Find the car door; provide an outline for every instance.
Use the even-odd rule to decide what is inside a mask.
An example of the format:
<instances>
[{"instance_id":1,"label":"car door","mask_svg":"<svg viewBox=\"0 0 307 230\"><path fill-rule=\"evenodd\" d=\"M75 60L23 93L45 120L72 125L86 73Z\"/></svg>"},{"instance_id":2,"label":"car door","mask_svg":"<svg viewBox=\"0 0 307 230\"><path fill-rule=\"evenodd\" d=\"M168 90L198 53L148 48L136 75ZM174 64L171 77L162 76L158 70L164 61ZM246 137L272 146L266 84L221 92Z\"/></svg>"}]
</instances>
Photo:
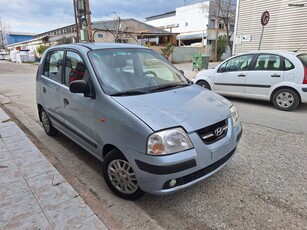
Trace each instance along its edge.
<instances>
[{"instance_id":1,"label":"car door","mask_svg":"<svg viewBox=\"0 0 307 230\"><path fill-rule=\"evenodd\" d=\"M60 102L60 89L62 84L63 64L64 50L51 50L47 55L45 60L43 64L43 72L41 76L41 81L40 88L43 101L43 106L48 115L52 121L56 123L57 126L63 124L64 122L62 111L62 108Z\"/></svg>"},{"instance_id":2,"label":"car door","mask_svg":"<svg viewBox=\"0 0 307 230\"><path fill-rule=\"evenodd\" d=\"M259 54L256 60L254 65L250 71L246 79L245 93L252 95L259 95L263 96L268 95L270 89L273 85L277 84L282 81L284 77L284 73L282 61L282 57L276 54L262 53L264 54Z\"/></svg>"},{"instance_id":3,"label":"car door","mask_svg":"<svg viewBox=\"0 0 307 230\"><path fill-rule=\"evenodd\" d=\"M242 55L234 57L223 63L218 69L214 77L214 91L221 93L230 94L244 94L244 89L246 78L249 73L249 68L253 58L254 54L245 54L247 55Z\"/></svg>"},{"instance_id":4,"label":"car door","mask_svg":"<svg viewBox=\"0 0 307 230\"><path fill-rule=\"evenodd\" d=\"M71 93L69 89L69 85L72 81L79 80L85 80L90 82L90 78L89 73L87 67L80 54L69 49L66 53L65 61L64 82L60 95L60 100L63 112L63 116L65 121L65 125L66 131L69 135L84 147L93 153L97 153L97 143L95 126L94 107L95 99L90 97L86 97L80 93Z\"/></svg>"}]
</instances>

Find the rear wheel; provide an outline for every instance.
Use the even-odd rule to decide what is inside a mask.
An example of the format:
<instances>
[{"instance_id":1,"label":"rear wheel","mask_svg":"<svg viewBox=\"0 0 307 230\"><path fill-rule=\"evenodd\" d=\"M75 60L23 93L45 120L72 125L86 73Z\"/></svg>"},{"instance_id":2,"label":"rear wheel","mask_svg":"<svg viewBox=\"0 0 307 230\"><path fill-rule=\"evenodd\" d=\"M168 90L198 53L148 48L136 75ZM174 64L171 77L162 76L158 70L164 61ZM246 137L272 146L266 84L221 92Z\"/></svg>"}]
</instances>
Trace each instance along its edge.
<instances>
[{"instance_id":1,"label":"rear wheel","mask_svg":"<svg viewBox=\"0 0 307 230\"><path fill-rule=\"evenodd\" d=\"M203 80L199 80L201 81L196 82L196 84L200 85L200 86L209 90L211 90L211 88L209 84L205 81Z\"/></svg>"},{"instance_id":2,"label":"rear wheel","mask_svg":"<svg viewBox=\"0 0 307 230\"><path fill-rule=\"evenodd\" d=\"M282 89L280 89L275 92L273 96L273 104L277 109L285 111L290 111L296 109L300 102L300 99L298 94L294 90L286 88Z\"/></svg>"},{"instance_id":3,"label":"rear wheel","mask_svg":"<svg viewBox=\"0 0 307 230\"><path fill-rule=\"evenodd\" d=\"M142 197L144 193L140 188L137 181L136 176L130 164L120 151L115 149L108 153L103 161L103 175L106 183L112 192L113 192L118 196L124 199L131 200L136 200Z\"/></svg>"},{"instance_id":4,"label":"rear wheel","mask_svg":"<svg viewBox=\"0 0 307 230\"><path fill-rule=\"evenodd\" d=\"M54 136L58 134L58 130L54 128L46 112L42 107L40 110L40 115L43 126L44 129L46 133L50 136Z\"/></svg>"}]
</instances>

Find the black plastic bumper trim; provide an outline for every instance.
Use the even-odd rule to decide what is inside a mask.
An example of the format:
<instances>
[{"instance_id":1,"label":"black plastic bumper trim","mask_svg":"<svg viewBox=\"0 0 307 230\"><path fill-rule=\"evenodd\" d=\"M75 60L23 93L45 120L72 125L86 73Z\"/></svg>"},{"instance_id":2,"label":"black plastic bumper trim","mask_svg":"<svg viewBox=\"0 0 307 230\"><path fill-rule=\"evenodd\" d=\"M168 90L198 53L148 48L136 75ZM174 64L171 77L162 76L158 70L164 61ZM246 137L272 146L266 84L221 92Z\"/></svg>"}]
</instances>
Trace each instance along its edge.
<instances>
[{"instance_id":1,"label":"black plastic bumper trim","mask_svg":"<svg viewBox=\"0 0 307 230\"><path fill-rule=\"evenodd\" d=\"M141 161L139 160L135 160L136 163L139 168L144 171L150 173L159 175L163 175L175 173L180 172L184 170L192 168L196 166L196 162L195 159L192 159L190 160L176 164L160 166L156 165L152 165Z\"/></svg>"},{"instance_id":2,"label":"black plastic bumper trim","mask_svg":"<svg viewBox=\"0 0 307 230\"><path fill-rule=\"evenodd\" d=\"M307 88L302 88L303 93L304 92L307 92Z\"/></svg>"},{"instance_id":3,"label":"black plastic bumper trim","mask_svg":"<svg viewBox=\"0 0 307 230\"><path fill-rule=\"evenodd\" d=\"M243 127L237 137L237 142L241 139L243 131Z\"/></svg>"}]
</instances>

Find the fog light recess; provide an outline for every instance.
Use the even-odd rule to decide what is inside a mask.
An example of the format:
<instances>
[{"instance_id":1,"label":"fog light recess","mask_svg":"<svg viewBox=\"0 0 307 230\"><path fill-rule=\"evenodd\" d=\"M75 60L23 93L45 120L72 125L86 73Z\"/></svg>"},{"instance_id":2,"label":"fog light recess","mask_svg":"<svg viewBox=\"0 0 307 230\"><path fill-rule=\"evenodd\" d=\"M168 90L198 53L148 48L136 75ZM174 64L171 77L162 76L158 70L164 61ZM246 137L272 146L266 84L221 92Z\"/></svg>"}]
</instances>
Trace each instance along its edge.
<instances>
[{"instance_id":1,"label":"fog light recess","mask_svg":"<svg viewBox=\"0 0 307 230\"><path fill-rule=\"evenodd\" d=\"M169 187L171 188L175 186L177 182L176 179L172 179L169 183Z\"/></svg>"}]
</instances>

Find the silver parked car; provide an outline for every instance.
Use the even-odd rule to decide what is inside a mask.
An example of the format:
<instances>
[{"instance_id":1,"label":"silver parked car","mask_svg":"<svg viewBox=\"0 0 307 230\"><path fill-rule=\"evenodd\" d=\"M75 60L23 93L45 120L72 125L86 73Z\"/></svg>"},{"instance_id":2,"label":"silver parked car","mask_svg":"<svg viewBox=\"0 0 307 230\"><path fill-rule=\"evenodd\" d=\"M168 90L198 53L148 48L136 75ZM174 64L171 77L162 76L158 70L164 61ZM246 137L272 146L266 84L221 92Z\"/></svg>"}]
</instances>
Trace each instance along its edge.
<instances>
[{"instance_id":1,"label":"silver parked car","mask_svg":"<svg viewBox=\"0 0 307 230\"><path fill-rule=\"evenodd\" d=\"M119 197L132 200L138 199L146 192L154 194L167 194L192 185L210 176L222 168L233 156L242 133L242 128L236 108L226 99L214 93L188 81L183 74L156 52L145 47L133 45L86 43L80 44L61 45L49 48L44 54L37 73L37 105L40 119L47 134L53 136L59 131L64 134L103 162L103 175L107 185Z\"/></svg>"}]
</instances>

